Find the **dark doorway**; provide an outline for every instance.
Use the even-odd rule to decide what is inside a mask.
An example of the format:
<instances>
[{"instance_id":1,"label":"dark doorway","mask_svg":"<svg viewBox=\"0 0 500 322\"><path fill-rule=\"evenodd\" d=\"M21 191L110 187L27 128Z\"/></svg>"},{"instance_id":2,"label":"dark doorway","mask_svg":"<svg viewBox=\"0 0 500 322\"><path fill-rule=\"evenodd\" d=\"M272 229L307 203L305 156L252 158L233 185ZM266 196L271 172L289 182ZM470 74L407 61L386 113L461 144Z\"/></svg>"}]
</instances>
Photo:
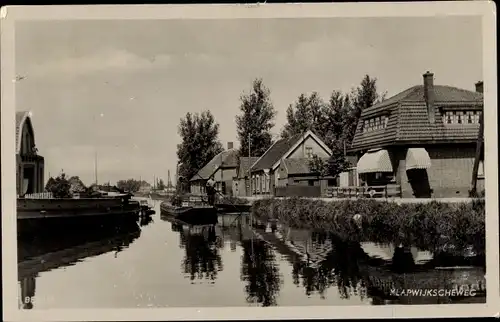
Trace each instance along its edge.
<instances>
[{"instance_id":1,"label":"dark doorway","mask_svg":"<svg viewBox=\"0 0 500 322\"><path fill-rule=\"evenodd\" d=\"M432 189L430 187L427 171L426 169L410 169L412 170L407 170L407 174L408 180L412 188L414 196L417 198L431 198L432 193Z\"/></svg>"},{"instance_id":2,"label":"dark doorway","mask_svg":"<svg viewBox=\"0 0 500 322\"><path fill-rule=\"evenodd\" d=\"M28 166L24 168L23 182L23 188L25 187L24 185L24 181L25 183L27 181L28 186L27 187L26 194L29 194L34 193L35 174L34 167L32 167Z\"/></svg>"}]
</instances>

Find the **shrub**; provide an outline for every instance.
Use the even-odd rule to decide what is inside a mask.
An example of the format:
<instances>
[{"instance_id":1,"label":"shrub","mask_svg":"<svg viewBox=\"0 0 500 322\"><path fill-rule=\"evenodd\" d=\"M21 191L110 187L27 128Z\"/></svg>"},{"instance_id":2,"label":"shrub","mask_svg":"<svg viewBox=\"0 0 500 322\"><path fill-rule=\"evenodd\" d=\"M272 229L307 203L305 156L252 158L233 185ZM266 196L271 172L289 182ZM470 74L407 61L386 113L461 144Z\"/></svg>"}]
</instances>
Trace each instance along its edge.
<instances>
[{"instance_id":1,"label":"shrub","mask_svg":"<svg viewBox=\"0 0 500 322\"><path fill-rule=\"evenodd\" d=\"M248 204L248 200L242 198L238 198L233 196L223 196L218 199L218 203L224 204L235 205L243 205Z\"/></svg>"},{"instance_id":2,"label":"shrub","mask_svg":"<svg viewBox=\"0 0 500 322\"><path fill-rule=\"evenodd\" d=\"M311 229L332 232L340 238L350 241L370 241L384 243L400 243L414 245L422 249L437 251L451 245L458 251L472 245L477 253L484 253L485 247L485 201L477 199L472 202L455 204L451 203L432 202L423 204L398 204L394 202L382 202L368 199L348 200L326 202L326 201L295 197L286 199L265 199L255 201L252 206L253 215L262 220L275 219L290 227ZM358 225L353 218L357 214L361 214L361 221Z\"/></svg>"}]
</instances>

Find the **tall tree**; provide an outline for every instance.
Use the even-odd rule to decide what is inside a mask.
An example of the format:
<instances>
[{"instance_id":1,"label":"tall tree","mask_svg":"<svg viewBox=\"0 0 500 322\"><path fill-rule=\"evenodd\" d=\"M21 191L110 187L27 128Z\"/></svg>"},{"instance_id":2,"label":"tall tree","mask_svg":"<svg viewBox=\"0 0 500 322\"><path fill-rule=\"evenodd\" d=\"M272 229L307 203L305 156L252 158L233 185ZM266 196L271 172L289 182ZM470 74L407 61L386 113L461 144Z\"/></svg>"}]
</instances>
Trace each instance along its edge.
<instances>
[{"instance_id":1,"label":"tall tree","mask_svg":"<svg viewBox=\"0 0 500 322\"><path fill-rule=\"evenodd\" d=\"M270 90L263 83L262 79L254 79L252 86L250 93L240 95L241 104L239 109L241 114L236 116L237 132L240 144L240 155L245 156L249 156L249 142L251 156L260 156L272 145L272 137L271 130L274 126L274 121L276 113L270 98Z\"/></svg>"},{"instance_id":2,"label":"tall tree","mask_svg":"<svg viewBox=\"0 0 500 322\"><path fill-rule=\"evenodd\" d=\"M219 153L223 151L222 145L218 139L219 131L219 125L210 111L204 111L199 114L197 113L193 114L188 112L185 117L181 119L178 130L181 137L181 143L177 145L177 156L180 163L179 170L179 174L185 181L189 180L207 163L215 156Z\"/></svg>"},{"instance_id":3,"label":"tall tree","mask_svg":"<svg viewBox=\"0 0 500 322\"><path fill-rule=\"evenodd\" d=\"M349 96L344 94L339 91L332 91L328 104L325 104L323 110L323 119L318 126L322 129L318 132L321 134L324 141L331 149L338 148L338 141L344 141L346 121L347 123L351 109Z\"/></svg>"},{"instance_id":4,"label":"tall tree","mask_svg":"<svg viewBox=\"0 0 500 322\"><path fill-rule=\"evenodd\" d=\"M292 103L287 109L286 114L287 121L281 133L281 137L285 138L311 130L321 137L325 136L324 117L324 103L317 92L313 92L311 95L301 94L293 105Z\"/></svg>"}]
</instances>

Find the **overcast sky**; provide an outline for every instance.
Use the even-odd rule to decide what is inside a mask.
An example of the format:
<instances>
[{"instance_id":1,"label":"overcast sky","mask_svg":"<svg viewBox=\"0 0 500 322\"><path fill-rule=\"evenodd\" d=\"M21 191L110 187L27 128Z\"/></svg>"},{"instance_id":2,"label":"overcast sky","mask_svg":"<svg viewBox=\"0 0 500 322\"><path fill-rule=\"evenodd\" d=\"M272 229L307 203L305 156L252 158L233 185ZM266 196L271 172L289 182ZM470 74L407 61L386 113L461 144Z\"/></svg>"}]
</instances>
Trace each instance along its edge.
<instances>
[{"instance_id":1,"label":"overcast sky","mask_svg":"<svg viewBox=\"0 0 500 322\"><path fill-rule=\"evenodd\" d=\"M422 83L422 74L429 69L435 74L435 83L473 90L475 82L482 79L482 46L480 17L442 17L438 18L358 18L211 20L145 20L16 22L16 74L27 77L16 84L16 110L32 110L37 147L45 158L46 176L57 174L63 169L69 175L79 175L87 185L94 180L94 150L98 155L99 182L141 177L151 182L154 175L166 178L169 169L173 180L177 161L176 146L180 141L177 131L179 119L187 113L210 109L220 124L220 138L225 147L228 141L237 142L235 122L241 92L249 90L253 79L260 76L271 90L272 100L278 113L274 132L278 133L284 124L286 107L295 100L300 93L318 91L326 100L332 90L347 91L358 84L365 73L377 78L379 89L393 95L411 86Z\"/></svg>"}]
</instances>

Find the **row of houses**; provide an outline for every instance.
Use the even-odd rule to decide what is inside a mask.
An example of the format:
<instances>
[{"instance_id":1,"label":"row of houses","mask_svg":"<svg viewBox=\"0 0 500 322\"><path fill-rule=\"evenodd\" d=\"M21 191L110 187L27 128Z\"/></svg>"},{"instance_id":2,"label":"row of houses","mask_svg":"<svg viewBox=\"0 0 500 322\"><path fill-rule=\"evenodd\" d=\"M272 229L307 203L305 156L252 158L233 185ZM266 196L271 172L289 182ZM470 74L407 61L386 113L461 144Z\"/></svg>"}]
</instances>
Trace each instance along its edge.
<instances>
[{"instance_id":1,"label":"row of houses","mask_svg":"<svg viewBox=\"0 0 500 322\"><path fill-rule=\"evenodd\" d=\"M262 156L253 158L240 156L230 141L226 150L217 155L190 180L192 193L204 193L207 178L213 176L218 190L227 195L239 196L262 195L282 196L286 195L309 196L320 196L330 187L386 186L391 185L398 186L402 198L423 197L467 197L470 190L483 105L483 82L475 83L475 91L434 84L434 74L425 72L422 84L413 86L363 111L351 146L346 150L351 168L337 178L324 178L313 172L309 166L310 160L314 155L327 159L333 151L312 131L276 141ZM481 151L477 181L478 190L484 190L484 151Z\"/></svg>"}]
</instances>

